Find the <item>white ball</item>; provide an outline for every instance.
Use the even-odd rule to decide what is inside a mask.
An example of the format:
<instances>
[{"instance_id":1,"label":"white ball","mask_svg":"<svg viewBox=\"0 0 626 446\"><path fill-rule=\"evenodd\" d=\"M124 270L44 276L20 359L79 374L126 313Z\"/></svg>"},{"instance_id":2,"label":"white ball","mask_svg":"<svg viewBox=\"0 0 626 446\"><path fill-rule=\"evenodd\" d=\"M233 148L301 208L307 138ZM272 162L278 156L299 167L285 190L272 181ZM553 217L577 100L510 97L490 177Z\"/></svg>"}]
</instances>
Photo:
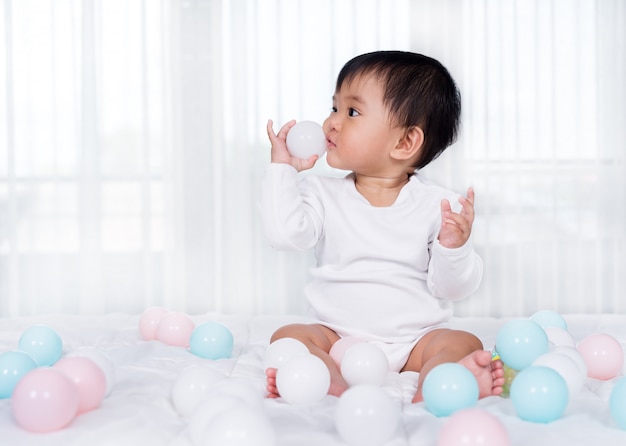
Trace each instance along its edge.
<instances>
[{"instance_id":1,"label":"white ball","mask_svg":"<svg viewBox=\"0 0 626 446\"><path fill-rule=\"evenodd\" d=\"M310 354L305 356L298 356L293 358L284 364L278 369L276 379L276 387L281 397L286 401L292 404L310 404L321 400L328 392L330 385L330 372L322 360L316 356Z\"/></svg>"},{"instance_id":2,"label":"white ball","mask_svg":"<svg viewBox=\"0 0 626 446\"><path fill-rule=\"evenodd\" d=\"M562 354L567 356L575 362L583 376L586 377L587 375L587 366L584 359L580 353L575 347L563 346L556 346L552 352Z\"/></svg>"},{"instance_id":3,"label":"white ball","mask_svg":"<svg viewBox=\"0 0 626 446\"><path fill-rule=\"evenodd\" d=\"M172 388L171 395L173 404L178 413L182 416L188 418L192 416L194 411L205 399L219 381L223 380L226 377L220 372L208 367L197 366L199 367L192 367L182 371L174 383Z\"/></svg>"},{"instance_id":4,"label":"white ball","mask_svg":"<svg viewBox=\"0 0 626 446\"><path fill-rule=\"evenodd\" d=\"M243 400L235 396L224 394L211 393L208 398L197 407L189 421L188 429L193 445L200 446L205 444L204 438L206 429L213 419L225 412L232 409L245 408L247 407Z\"/></svg>"},{"instance_id":5,"label":"white ball","mask_svg":"<svg viewBox=\"0 0 626 446\"><path fill-rule=\"evenodd\" d=\"M329 351L329 354L339 368L341 367L341 362L346 351L355 344L365 342L364 340L357 337L350 336L346 336L341 338L334 343Z\"/></svg>"},{"instance_id":6,"label":"white ball","mask_svg":"<svg viewBox=\"0 0 626 446\"><path fill-rule=\"evenodd\" d=\"M264 369L270 368L274 368L278 369L284 363L297 356L305 356L309 354L308 348L300 341L293 338L281 338L270 344L266 351L263 359Z\"/></svg>"},{"instance_id":7,"label":"white ball","mask_svg":"<svg viewBox=\"0 0 626 446\"><path fill-rule=\"evenodd\" d=\"M289 131L286 138L286 142L288 150L292 156L302 159L307 159L313 155L321 156L326 150L326 138L323 129L318 123L311 121L301 121L294 125Z\"/></svg>"},{"instance_id":8,"label":"white ball","mask_svg":"<svg viewBox=\"0 0 626 446\"><path fill-rule=\"evenodd\" d=\"M233 446L276 446L276 433L268 417L260 411L244 407L234 407L215 417L207 426L202 436L202 445Z\"/></svg>"},{"instance_id":9,"label":"white ball","mask_svg":"<svg viewBox=\"0 0 626 446\"><path fill-rule=\"evenodd\" d=\"M265 379L262 381L263 385L255 385L251 380L243 378L230 377L227 379L220 381L218 386L215 386L209 397L212 398L215 396L222 395L231 396L239 399L243 401L245 405L251 408L259 408L263 407L266 394L265 384L266 385Z\"/></svg>"},{"instance_id":10,"label":"white ball","mask_svg":"<svg viewBox=\"0 0 626 446\"><path fill-rule=\"evenodd\" d=\"M552 352L539 356L533 363L534 366L544 366L552 369L559 373L565 381L567 385L570 399L579 393L583 386L585 378L576 362L565 354Z\"/></svg>"},{"instance_id":11,"label":"white ball","mask_svg":"<svg viewBox=\"0 0 626 446\"><path fill-rule=\"evenodd\" d=\"M576 343L572 335L567 331L561 328L557 327L545 327L544 330L547 336L550 343L555 346L562 346L575 347Z\"/></svg>"},{"instance_id":12,"label":"white ball","mask_svg":"<svg viewBox=\"0 0 626 446\"><path fill-rule=\"evenodd\" d=\"M357 385L346 390L340 397L336 407L335 420L337 430L344 441L352 446L379 446L385 444L394 434L400 421L400 408L380 387L367 385Z\"/></svg>"},{"instance_id":13,"label":"white ball","mask_svg":"<svg viewBox=\"0 0 626 446\"><path fill-rule=\"evenodd\" d=\"M367 384L378 385L382 384L389 371L389 366L388 359L382 350L374 344L368 343L357 343L346 350L341 362L341 374L349 385Z\"/></svg>"}]
</instances>

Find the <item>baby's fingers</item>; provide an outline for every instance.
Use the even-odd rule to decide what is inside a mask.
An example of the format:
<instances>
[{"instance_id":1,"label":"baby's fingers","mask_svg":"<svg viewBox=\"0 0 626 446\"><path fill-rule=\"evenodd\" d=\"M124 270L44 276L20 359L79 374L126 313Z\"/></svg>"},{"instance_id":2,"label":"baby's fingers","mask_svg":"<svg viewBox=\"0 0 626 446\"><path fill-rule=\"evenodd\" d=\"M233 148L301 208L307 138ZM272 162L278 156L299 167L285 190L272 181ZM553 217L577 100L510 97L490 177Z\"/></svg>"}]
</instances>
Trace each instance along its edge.
<instances>
[{"instance_id":1,"label":"baby's fingers","mask_svg":"<svg viewBox=\"0 0 626 446\"><path fill-rule=\"evenodd\" d=\"M474 194L473 189L469 188L468 191L468 196L459 198L459 202L462 207L461 214L469 221L470 225L472 224L475 216L474 205Z\"/></svg>"},{"instance_id":2,"label":"baby's fingers","mask_svg":"<svg viewBox=\"0 0 626 446\"><path fill-rule=\"evenodd\" d=\"M273 127L273 122L270 118L267 123L266 128L267 134L270 140L277 136L276 135L274 132Z\"/></svg>"},{"instance_id":3,"label":"baby's fingers","mask_svg":"<svg viewBox=\"0 0 626 446\"><path fill-rule=\"evenodd\" d=\"M282 139L285 140L288 133L291 128L296 124L296 120L292 120L288 122L280 129L280 130L277 136Z\"/></svg>"},{"instance_id":4,"label":"baby's fingers","mask_svg":"<svg viewBox=\"0 0 626 446\"><path fill-rule=\"evenodd\" d=\"M474 203L475 195L474 191L472 187L469 187L467 193L467 199L473 207Z\"/></svg>"},{"instance_id":5,"label":"baby's fingers","mask_svg":"<svg viewBox=\"0 0 626 446\"><path fill-rule=\"evenodd\" d=\"M445 214L451 211L451 207L450 202L446 199L442 199L441 202L441 210L442 216L443 216L447 215Z\"/></svg>"}]
</instances>

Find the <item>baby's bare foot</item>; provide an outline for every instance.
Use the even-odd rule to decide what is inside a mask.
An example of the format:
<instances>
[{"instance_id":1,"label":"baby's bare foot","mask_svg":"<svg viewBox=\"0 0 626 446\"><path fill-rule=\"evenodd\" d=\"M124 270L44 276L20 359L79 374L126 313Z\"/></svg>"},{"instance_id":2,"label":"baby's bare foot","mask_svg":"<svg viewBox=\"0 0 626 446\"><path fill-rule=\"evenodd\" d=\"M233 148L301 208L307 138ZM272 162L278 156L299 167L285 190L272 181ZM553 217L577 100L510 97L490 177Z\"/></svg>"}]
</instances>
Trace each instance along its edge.
<instances>
[{"instance_id":1,"label":"baby's bare foot","mask_svg":"<svg viewBox=\"0 0 626 446\"><path fill-rule=\"evenodd\" d=\"M266 372L266 376L267 384L266 389L268 393L266 398L277 398L280 396L277 389L276 385L276 381L277 369L275 368L267 368L265 372Z\"/></svg>"},{"instance_id":2,"label":"baby's bare foot","mask_svg":"<svg viewBox=\"0 0 626 446\"><path fill-rule=\"evenodd\" d=\"M503 364L501 360L492 360L492 356L490 352L478 349L457 362L465 367L475 376L479 389L479 398L495 395L500 395L503 390L503 386L505 382ZM412 402L414 403L423 401L421 386L417 390ZM422 376L420 382L424 381Z\"/></svg>"},{"instance_id":3,"label":"baby's bare foot","mask_svg":"<svg viewBox=\"0 0 626 446\"><path fill-rule=\"evenodd\" d=\"M492 360L492 356L490 352L482 350L477 350L457 362L466 367L475 377L477 381L479 389L479 398L483 398L489 396L502 394L504 382L505 384L503 365L502 361L498 360Z\"/></svg>"}]
</instances>

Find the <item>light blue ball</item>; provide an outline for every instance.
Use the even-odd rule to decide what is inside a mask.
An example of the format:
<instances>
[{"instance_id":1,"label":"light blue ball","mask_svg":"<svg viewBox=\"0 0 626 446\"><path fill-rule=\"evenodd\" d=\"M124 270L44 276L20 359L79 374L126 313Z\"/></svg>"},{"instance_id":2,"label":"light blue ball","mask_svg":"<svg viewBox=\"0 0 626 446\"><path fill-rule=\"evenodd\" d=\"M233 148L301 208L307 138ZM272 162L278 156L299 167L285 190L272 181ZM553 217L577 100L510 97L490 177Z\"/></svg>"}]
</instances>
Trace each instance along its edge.
<instances>
[{"instance_id":1,"label":"light blue ball","mask_svg":"<svg viewBox=\"0 0 626 446\"><path fill-rule=\"evenodd\" d=\"M190 351L194 354L203 358L216 360L215 359L229 358L231 356L234 342L232 333L227 327L217 322L209 321L197 326L192 333L190 340Z\"/></svg>"},{"instance_id":2,"label":"light blue ball","mask_svg":"<svg viewBox=\"0 0 626 446\"><path fill-rule=\"evenodd\" d=\"M479 396L479 391L478 384L475 377L468 369L461 365L456 363L443 363L433 368L426 377L422 385L422 395L427 409L437 417L447 416L461 409L472 407L477 403Z\"/></svg>"},{"instance_id":3,"label":"light blue ball","mask_svg":"<svg viewBox=\"0 0 626 446\"><path fill-rule=\"evenodd\" d=\"M504 324L497 334L495 348L504 364L515 370L519 371L529 366L541 355L548 352L549 348L549 342L548 337L543 328L537 323L528 319L513 319Z\"/></svg>"},{"instance_id":4,"label":"light blue ball","mask_svg":"<svg viewBox=\"0 0 626 446\"><path fill-rule=\"evenodd\" d=\"M567 384L560 374L551 368L540 366L532 366L524 369L517 375L511 386L510 398L517 414L523 420L539 423L547 423L557 420L563 415L569 400L569 394Z\"/></svg>"},{"instance_id":5,"label":"light blue ball","mask_svg":"<svg viewBox=\"0 0 626 446\"><path fill-rule=\"evenodd\" d=\"M61 337L51 327L40 325L29 327L21 336L18 343L18 349L28 354L37 362L38 366L52 366L61 358L62 354L63 345Z\"/></svg>"},{"instance_id":6,"label":"light blue ball","mask_svg":"<svg viewBox=\"0 0 626 446\"><path fill-rule=\"evenodd\" d=\"M626 378L620 378L615 384L610 396L610 412L612 417L620 428L626 430Z\"/></svg>"},{"instance_id":7,"label":"light blue ball","mask_svg":"<svg viewBox=\"0 0 626 446\"><path fill-rule=\"evenodd\" d=\"M10 398L15 387L21 378L29 372L37 367L37 363L31 356L24 352L18 351L11 351L0 354L0 399L6 398Z\"/></svg>"},{"instance_id":8,"label":"light blue ball","mask_svg":"<svg viewBox=\"0 0 626 446\"><path fill-rule=\"evenodd\" d=\"M542 328L555 327L567 331L568 327L566 322L564 318L558 313L552 310L541 310L531 315L529 319L539 324Z\"/></svg>"}]
</instances>

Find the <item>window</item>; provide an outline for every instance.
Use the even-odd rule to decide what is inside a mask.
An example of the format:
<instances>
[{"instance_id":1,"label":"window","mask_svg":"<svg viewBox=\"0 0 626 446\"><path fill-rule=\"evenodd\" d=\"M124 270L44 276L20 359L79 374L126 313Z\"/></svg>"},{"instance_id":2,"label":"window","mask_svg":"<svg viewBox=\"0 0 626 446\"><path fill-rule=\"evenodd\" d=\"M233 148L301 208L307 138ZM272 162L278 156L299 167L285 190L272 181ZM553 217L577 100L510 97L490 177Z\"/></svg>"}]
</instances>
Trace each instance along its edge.
<instances>
[{"instance_id":1,"label":"window","mask_svg":"<svg viewBox=\"0 0 626 446\"><path fill-rule=\"evenodd\" d=\"M425 53L441 60L455 76L463 95L463 125L460 140L425 171L434 180L463 193L470 184L476 189L478 214L474 227L475 244L487 267L479 294L457 305L458 315L525 315L544 307L566 312L626 311L624 298L626 191L624 150L626 109L625 65L626 6L619 0L442 0L49 0L6 0L0 4L0 316L57 312L80 313L116 311L139 312L151 304L192 312L208 311L274 313L303 311L303 290L312 254L273 252L259 231L256 206L258 184L270 152L264 126L271 117L277 126L291 119L323 121L330 108L335 78L342 64L357 54L378 49L402 49ZM321 163L315 168L319 173L337 174Z\"/></svg>"}]
</instances>

